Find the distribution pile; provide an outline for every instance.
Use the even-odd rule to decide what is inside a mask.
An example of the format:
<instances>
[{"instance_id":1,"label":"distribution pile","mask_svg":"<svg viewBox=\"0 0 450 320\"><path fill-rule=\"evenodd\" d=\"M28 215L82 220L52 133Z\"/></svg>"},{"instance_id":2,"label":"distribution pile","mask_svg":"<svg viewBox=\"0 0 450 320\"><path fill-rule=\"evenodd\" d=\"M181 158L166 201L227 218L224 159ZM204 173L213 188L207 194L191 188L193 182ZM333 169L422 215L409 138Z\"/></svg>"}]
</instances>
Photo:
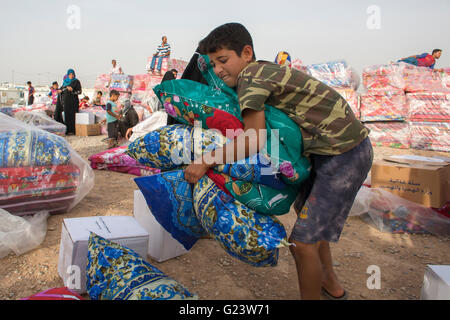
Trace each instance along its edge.
<instances>
[{"instance_id":1,"label":"distribution pile","mask_svg":"<svg viewBox=\"0 0 450 320\"><path fill-rule=\"evenodd\" d=\"M449 128L450 108L450 88L448 80L450 76L450 70L441 73L427 68L410 65L402 63L397 64L379 65L365 68L363 74L363 83L368 92L360 96L360 105L361 119L371 131L370 137L374 145L438 151L449 151L450 132Z\"/></svg>"}]
</instances>

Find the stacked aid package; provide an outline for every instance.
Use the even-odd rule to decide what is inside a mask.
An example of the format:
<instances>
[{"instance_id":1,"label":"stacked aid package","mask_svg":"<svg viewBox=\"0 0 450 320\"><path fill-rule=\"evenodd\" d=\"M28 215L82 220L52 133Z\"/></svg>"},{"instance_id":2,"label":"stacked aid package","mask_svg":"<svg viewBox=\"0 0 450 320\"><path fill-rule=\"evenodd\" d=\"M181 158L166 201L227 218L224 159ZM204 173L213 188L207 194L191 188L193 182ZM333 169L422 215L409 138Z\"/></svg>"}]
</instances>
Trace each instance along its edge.
<instances>
[{"instance_id":1,"label":"stacked aid package","mask_svg":"<svg viewBox=\"0 0 450 320\"><path fill-rule=\"evenodd\" d=\"M342 60L333 61L319 64L307 65L302 71L305 71L313 77L336 90L348 103L357 118L360 119L359 102L359 97L356 91L359 85L356 72L349 67L346 61Z\"/></svg>"},{"instance_id":2,"label":"stacked aid package","mask_svg":"<svg viewBox=\"0 0 450 320\"><path fill-rule=\"evenodd\" d=\"M92 170L86 162L72 149L67 141L61 137L0 113L0 207L12 214L19 215L33 214L41 210L45 210L52 214L57 214L66 212L75 206L92 188L94 184L94 175Z\"/></svg>"}]
</instances>

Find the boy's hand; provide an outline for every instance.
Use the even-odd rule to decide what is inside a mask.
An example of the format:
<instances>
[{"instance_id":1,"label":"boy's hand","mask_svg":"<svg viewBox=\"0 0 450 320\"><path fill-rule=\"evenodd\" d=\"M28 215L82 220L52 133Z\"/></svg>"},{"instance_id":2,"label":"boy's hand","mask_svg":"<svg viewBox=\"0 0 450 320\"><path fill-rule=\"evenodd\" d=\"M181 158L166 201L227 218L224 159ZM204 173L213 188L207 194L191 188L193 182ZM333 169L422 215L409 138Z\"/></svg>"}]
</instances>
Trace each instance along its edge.
<instances>
[{"instance_id":1,"label":"boy's hand","mask_svg":"<svg viewBox=\"0 0 450 320\"><path fill-rule=\"evenodd\" d=\"M210 168L210 166L204 163L199 164L193 163L192 163L185 169L184 174L184 176L186 180L190 183L194 184L198 182L199 179L203 177Z\"/></svg>"}]
</instances>

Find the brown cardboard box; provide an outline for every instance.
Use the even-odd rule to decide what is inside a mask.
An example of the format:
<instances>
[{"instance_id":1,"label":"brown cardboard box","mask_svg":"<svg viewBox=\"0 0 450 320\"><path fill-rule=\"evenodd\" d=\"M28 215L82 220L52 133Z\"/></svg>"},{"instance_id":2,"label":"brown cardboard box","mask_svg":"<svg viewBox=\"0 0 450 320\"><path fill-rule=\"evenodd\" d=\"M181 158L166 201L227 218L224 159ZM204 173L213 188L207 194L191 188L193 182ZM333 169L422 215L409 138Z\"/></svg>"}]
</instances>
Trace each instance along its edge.
<instances>
[{"instance_id":1,"label":"brown cardboard box","mask_svg":"<svg viewBox=\"0 0 450 320\"><path fill-rule=\"evenodd\" d=\"M371 174L371 185L375 188L381 188L410 201L421 204L427 207L440 208L450 199L450 159L444 157L441 162L431 161L438 158L430 158L407 155L407 156L388 157L373 164Z\"/></svg>"},{"instance_id":2,"label":"brown cardboard box","mask_svg":"<svg viewBox=\"0 0 450 320\"><path fill-rule=\"evenodd\" d=\"M98 122L97 124L92 124L88 125L84 124L76 124L76 136L96 136L101 135L101 126Z\"/></svg>"}]
</instances>

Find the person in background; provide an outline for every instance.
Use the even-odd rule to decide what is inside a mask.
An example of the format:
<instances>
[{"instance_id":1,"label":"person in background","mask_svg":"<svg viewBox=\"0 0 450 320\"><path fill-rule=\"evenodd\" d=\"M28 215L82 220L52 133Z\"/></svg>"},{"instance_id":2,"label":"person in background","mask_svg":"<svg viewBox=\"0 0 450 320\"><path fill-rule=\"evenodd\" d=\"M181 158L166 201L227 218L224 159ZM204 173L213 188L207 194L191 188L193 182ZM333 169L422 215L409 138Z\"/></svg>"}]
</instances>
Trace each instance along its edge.
<instances>
[{"instance_id":1,"label":"person in background","mask_svg":"<svg viewBox=\"0 0 450 320\"><path fill-rule=\"evenodd\" d=\"M112 66L109 73L110 77L114 74L124 74L124 73L121 67L114 58L111 63L112 63ZM106 84L106 88L109 88L111 81L111 77L107 85Z\"/></svg>"},{"instance_id":2,"label":"person in background","mask_svg":"<svg viewBox=\"0 0 450 320\"><path fill-rule=\"evenodd\" d=\"M54 81L51 86L50 91L48 94L48 96L51 100L51 104L49 108L46 111L46 113L49 117L54 118L55 111L58 98L58 83L55 81Z\"/></svg>"},{"instance_id":3,"label":"person in background","mask_svg":"<svg viewBox=\"0 0 450 320\"><path fill-rule=\"evenodd\" d=\"M153 54L153 57L150 66L150 72L154 74L156 60L159 59L158 61L157 68L158 74L161 75L162 62L164 58L168 58L169 57L171 52L171 48L170 46L167 42L167 37L163 35L162 39L162 43L157 49L156 53Z\"/></svg>"},{"instance_id":4,"label":"person in background","mask_svg":"<svg viewBox=\"0 0 450 320\"><path fill-rule=\"evenodd\" d=\"M27 82L28 88L28 100L27 105L32 105L34 102L34 96L35 90L33 86L31 81L29 81Z\"/></svg>"},{"instance_id":5,"label":"person in background","mask_svg":"<svg viewBox=\"0 0 450 320\"><path fill-rule=\"evenodd\" d=\"M126 100L124 103L124 107L121 112L122 116L122 117L118 122L119 126L119 130L123 138L125 138L129 139L129 135L130 137L132 133L132 128L139 123L139 117L136 111L132 105L131 104L130 100Z\"/></svg>"},{"instance_id":6,"label":"person in background","mask_svg":"<svg viewBox=\"0 0 450 320\"><path fill-rule=\"evenodd\" d=\"M106 116L108 136L108 149L112 148L117 147L118 143L118 138L119 126L118 122L122 117L119 111L118 112L118 107L116 103L119 98L120 94L117 90L111 90L109 100L106 105L106 112L107 112Z\"/></svg>"},{"instance_id":7,"label":"person in background","mask_svg":"<svg viewBox=\"0 0 450 320\"><path fill-rule=\"evenodd\" d=\"M90 108L89 101L89 97L85 96L81 99L79 106L79 110L81 110Z\"/></svg>"},{"instance_id":8,"label":"person in background","mask_svg":"<svg viewBox=\"0 0 450 320\"><path fill-rule=\"evenodd\" d=\"M398 62L402 62L411 64L416 66L423 67L427 67L434 70L435 64L437 59L441 58L442 50L440 49L434 49L431 55L427 53L424 53L420 55L416 55L405 58L398 60ZM436 69L435 71L439 72L443 72L443 69Z\"/></svg>"},{"instance_id":9,"label":"person in background","mask_svg":"<svg viewBox=\"0 0 450 320\"><path fill-rule=\"evenodd\" d=\"M280 51L277 55L274 62L277 64L281 65L285 65L289 67L291 67L291 57L288 53L284 51Z\"/></svg>"},{"instance_id":10,"label":"person in background","mask_svg":"<svg viewBox=\"0 0 450 320\"><path fill-rule=\"evenodd\" d=\"M103 103L102 98L103 95L102 91L98 91L96 96L93 100L93 106L99 107L103 107L101 108L106 109L106 107Z\"/></svg>"},{"instance_id":11,"label":"person in background","mask_svg":"<svg viewBox=\"0 0 450 320\"><path fill-rule=\"evenodd\" d=\"M62 87L60 89L61 95L61 99L64 112L64 122L67 128L66 131L66 135L75 135L75 116L78 111L79 107L79 100L78 95L82 93L82 89L80 81L76 77L74 69L69 69L63 81Z\"/></svg>"},{"instance_id":12,"label":"person in background","mask_svg":"<svg viewBox=\"0 0 450 320\"><path fill-rule=\"evenodd\" d=\"M167 71L164 76L161 82L161 83L165 81L175 80L177 79L178 71L176 69L172 69L172 70Z\"/></svg>"}]
</instances>

